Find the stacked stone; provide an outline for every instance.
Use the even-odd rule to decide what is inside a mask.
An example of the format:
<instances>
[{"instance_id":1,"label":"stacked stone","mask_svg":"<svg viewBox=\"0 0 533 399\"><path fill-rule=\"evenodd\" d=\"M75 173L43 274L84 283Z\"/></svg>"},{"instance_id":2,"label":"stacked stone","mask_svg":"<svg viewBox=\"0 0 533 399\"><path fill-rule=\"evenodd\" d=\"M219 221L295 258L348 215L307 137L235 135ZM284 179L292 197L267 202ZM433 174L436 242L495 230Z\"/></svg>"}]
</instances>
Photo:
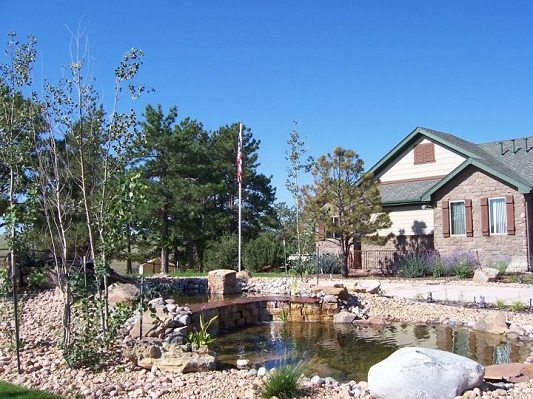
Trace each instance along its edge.
<instances>
[{"instance_id":1,"label":"stacked stone","mask_svg":"<svg viewBox=\"0 0 533 399\"><path fill-rule=\"evenodd\" d=\"M191 310L187 307L178 306L173 299L154 298L148 302L148 309L142 312L142 318L138 310L132 318L126 322L126 329L128 329L131 338L155 337L164 339L168 342L182 344L188 334L191 323Z\"/></svg>"}]
</instances>

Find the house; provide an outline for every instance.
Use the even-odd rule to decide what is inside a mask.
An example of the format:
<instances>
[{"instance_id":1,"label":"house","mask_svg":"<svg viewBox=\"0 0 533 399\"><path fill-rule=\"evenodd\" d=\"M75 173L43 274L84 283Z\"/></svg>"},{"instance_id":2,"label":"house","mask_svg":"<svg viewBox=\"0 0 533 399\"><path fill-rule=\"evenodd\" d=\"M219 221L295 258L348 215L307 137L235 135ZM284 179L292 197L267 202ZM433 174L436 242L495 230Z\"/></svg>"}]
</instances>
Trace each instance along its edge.
<instances>
[{"instance_id":1,"label":"house","mask_svg":"<svg viewBox=\"0 0 533 399\"><path fill-rule=\"evenodd\" d=\"M533 137L519 138L479 144L475 144L451 134L425 128L417 127L369 170L379 182L383 208L388 211L393 224L388 230L379 232L381 236L393 235L384 247L389 250L436 249L443 255L459 251L473 252L483 266L491 266L496 259L505 259L510 271L531 271L533 235ZM363 250L378 249L364 244Z\"/></svg>"}]
</instances>

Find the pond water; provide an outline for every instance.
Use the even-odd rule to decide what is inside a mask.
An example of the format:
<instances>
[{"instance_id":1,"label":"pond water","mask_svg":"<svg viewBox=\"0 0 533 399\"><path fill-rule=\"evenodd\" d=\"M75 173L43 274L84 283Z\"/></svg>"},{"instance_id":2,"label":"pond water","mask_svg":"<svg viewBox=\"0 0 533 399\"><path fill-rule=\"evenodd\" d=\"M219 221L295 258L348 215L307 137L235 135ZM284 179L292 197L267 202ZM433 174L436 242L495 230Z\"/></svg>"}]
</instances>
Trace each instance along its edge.
<instances>
[{"instance_id":1,"label":"pond water","mask_svg":"<svg viewBox=\"0 0 533 399\"><path fill-rule=\"evenodd\" d=\"M367 380L368 369L374 364L384 359L401 347L413 346L440 349L468 357L484 365L512 362L523 362L529 355L533 346L522 342L508 342L502 337L473 331L463 328L454 328L439 326L394 325L386 328L346 325L335 325L331 323L319 323L271 322L220 333L211 348L217 353L221 368L233 367L240 358L248 359L255 366L264 366L268 369L277 367L287 361L297 361L301 359L312 359L310 375L318 374L322 377L330 376L341 382Z\"/></svg>"},{"instance_id":2,"label":"pond water","mask_svg":"<svg viewBox=\"0 0 533 399\"><path fill-rule=\"evenodd\" d=\"M411 346L439 349L467 357L485 365L513 362L524 362L533 349L533 344L519 341L508 341L503 337L458 327L399 324L387 327L365 326L354 326L350 324L282 322L277 321L221 332L211 347L218 355L220 368L234 368L238 359L246 359L256 366L264 366L268 369L277 367L287 361L292 362L302 359L312 359L310 374L317 374L322 377L330 376L341 382L367 380L368 371L371 366L385 359L399 348ZM182 305L192 305L209 302L212 298L200 295L176 297L176 301ZM243 296L237 295L225 299Z\"/></svg>"}]
</instances>

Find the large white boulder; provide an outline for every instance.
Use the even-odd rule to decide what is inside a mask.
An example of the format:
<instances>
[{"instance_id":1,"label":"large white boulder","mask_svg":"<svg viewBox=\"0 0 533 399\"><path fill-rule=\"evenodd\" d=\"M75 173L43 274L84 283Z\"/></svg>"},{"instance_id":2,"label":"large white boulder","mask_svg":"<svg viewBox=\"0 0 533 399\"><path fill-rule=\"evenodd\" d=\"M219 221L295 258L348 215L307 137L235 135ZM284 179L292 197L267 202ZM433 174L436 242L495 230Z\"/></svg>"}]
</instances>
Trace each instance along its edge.
<instances>
[{"instance_id":1,"label":"large white boulder","mask_svg":"<svg viewBox=\"0 0 533 399\"><path fill-rule=\"evenodd\" d=\"M451 353L435 349L410 347L399 349L383 361L371 367L368 374L368 384L371 395L377 398L398 399L451 399L462 394L467 390L475 388L483 382L484 368L481 364L467 358Z\"/></svg>"}]
</instances>

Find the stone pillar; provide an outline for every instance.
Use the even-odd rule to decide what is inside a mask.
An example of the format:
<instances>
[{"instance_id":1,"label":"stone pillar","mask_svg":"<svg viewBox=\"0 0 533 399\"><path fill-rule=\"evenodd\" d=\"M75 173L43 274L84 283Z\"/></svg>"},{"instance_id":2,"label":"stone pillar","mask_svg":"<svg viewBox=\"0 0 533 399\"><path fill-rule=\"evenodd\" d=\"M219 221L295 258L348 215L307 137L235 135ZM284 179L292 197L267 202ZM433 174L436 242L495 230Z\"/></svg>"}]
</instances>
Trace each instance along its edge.
<instances>
[{"instance_id":1,"label":"stone pillar","mask_svg":"<svg viewBox=\"0 0 533 399\"><path fill-rule=\"evenodd\" d=\"M208 294L220 294L224 295L231 294L241 294L241 288L237 285L236 271L229 269L221 269L217 270L211 271L208 274Z\"/></svg>"}]
</instances>

